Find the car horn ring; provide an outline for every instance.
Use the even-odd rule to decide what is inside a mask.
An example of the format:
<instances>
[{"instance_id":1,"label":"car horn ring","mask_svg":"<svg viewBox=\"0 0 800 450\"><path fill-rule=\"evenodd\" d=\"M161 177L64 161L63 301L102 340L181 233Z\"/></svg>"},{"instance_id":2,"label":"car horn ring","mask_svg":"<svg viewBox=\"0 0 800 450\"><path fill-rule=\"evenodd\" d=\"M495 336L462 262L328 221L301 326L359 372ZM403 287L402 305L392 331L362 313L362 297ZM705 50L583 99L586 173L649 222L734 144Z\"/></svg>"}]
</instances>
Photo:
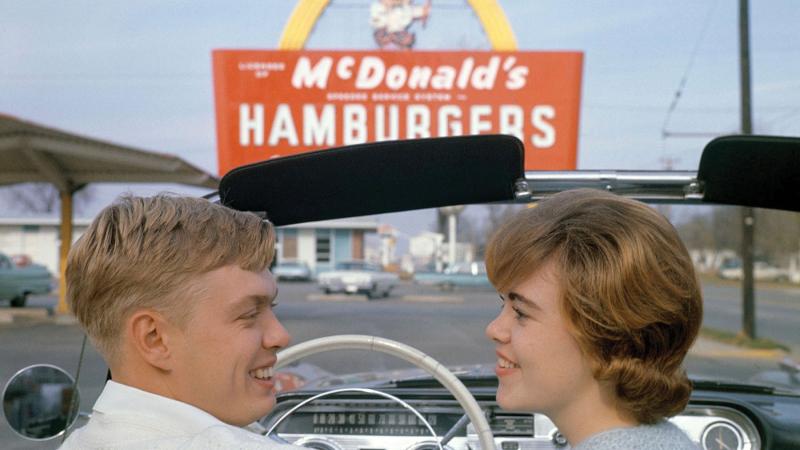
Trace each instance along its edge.
<instances>
[{"instance_id":1,"label":"car horn ring","mask_svg":"<svg viewBox=\"0 0 800 450\"><path fill-rule=\"evenodd\" d=\"M278 353L275 370L305 357L319 353L334 350L363 350L376 351L398 357L424 370L442 384L456 399L469 417L475 429L482 449L487 450L496 449L492 432L485 415L480 406L463 383L446 367L431 357L411 346L392 340L375 336L363 335L335 335L307 341L288 348Z\"/></svg>"}]
</instances>

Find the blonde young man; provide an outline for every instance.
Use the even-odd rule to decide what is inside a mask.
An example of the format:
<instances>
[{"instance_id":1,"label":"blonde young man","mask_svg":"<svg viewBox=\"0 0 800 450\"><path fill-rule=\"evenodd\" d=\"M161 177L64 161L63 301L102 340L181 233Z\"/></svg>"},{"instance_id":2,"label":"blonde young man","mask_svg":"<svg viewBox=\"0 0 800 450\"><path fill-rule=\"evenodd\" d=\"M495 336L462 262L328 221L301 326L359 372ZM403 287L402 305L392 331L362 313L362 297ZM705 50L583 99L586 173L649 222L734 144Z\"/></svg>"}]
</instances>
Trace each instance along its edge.
<instances>
[{"instance_id":1,"label":"blonde young man","mask_svg":"<svg viewBox=\"0 0 800 450\"><path fill-rule=\"evenodd\" d=\"M253 422L270 411L275 403L272 375L276 351L289 344L289 336L272 311L278 290L268 268L274 253L274 233L271 225L253 214L235 211L200 199L171 196L142 197L123 197L101 212L70 252L66 270L67 299L77 319L110 368L114 380L108 382L94 406L91 420L83 427L72 432L61 449L199 449L222 448L253 449L286 448L258 434Z\"/></svg>"}]
</instances>

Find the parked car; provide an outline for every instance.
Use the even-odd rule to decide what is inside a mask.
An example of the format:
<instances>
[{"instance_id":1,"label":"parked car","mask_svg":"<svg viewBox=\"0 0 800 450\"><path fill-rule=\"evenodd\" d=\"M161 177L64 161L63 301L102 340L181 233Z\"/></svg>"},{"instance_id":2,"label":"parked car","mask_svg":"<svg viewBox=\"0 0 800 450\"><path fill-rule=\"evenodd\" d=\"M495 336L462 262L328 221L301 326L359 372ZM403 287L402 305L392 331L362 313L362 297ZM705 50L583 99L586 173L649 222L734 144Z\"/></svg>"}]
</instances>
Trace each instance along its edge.
<instances>
[{"instance_id":1,"label":"parked car","mask_svg":"<svg viewBox=\"0 0 800 450\"><path fill-rule=\"evenodd\" d=\"M482 288L491 289L492 286L487 277L485 264L482 260L477 262L466 262L458 263L446 269L442 272L419 272L414 275L414 280L416 284L436 286L442 290L452 290L457 287L461 287Z\"/></svg>"},{"instance_id":2,"label":"parked car","mask_svg":"<svg viewBox=\"0 0 800 450\"><path fill-rule=\"evenodd\" d=\"M754 274L754 279L760 281L771 281L784 282L790 280L790 275L789 270L773 266L767 262L761 261L756 261L753 268ZM734 280L741 280L743 276L741 261L737 260L729 260L722 264L718 272L719 278Z\"/></svg>"},{"instance_id":3,"label":"parked car","mask_svg":"<svg viewBox=\"0 0 800 450\"><path fill-rule=\"evenodd\" d=\"M7 255L0 253L0 301L9 301L12 307L25 307L29 295L37 295L46 294L52 291L53 287L53 279L52 275L44 266L37 264L30 264L22 266L17 266Z\"/></svg>"},{"instance_id":4,"label":"parked car","mask_svg":"<svg viewBox=\"0 0 800 450\"><path fill-rule=\"evenodd\" d=\"M272 273L276 280L281 281L308 281L312 278L312 274L311 270L305 262L301 261L284 261L279 263L272 269Z\"/></svg>"},{"instance_id":5,"label":"parked car","mask_svg":"<svg viewBox=\"0 0 800 450\"><path fill-rule=\"evenodd\" d=\"M332 293L365 294L370 298L376 298L380 296L388 297L393 289L398 283L398 275L382 271L377 265L361 261L346 261L337 263L333 271L321 273L318 277L318 286L327 294Z\"/></svg>"}]
</instances>

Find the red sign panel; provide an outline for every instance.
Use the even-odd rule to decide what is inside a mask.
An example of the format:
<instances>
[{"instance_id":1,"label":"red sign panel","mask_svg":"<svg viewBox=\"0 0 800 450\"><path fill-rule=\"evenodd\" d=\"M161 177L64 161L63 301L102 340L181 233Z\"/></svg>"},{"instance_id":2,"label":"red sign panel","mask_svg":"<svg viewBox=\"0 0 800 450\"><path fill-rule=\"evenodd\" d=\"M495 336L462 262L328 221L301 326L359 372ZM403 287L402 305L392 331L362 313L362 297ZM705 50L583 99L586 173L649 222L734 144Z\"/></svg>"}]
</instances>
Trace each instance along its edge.
<instances>
[{"instance_id":1,"label":"red sign panel","mask_svg":"<svg viewBox=\"0 0 800 450\"><path fill-rule=\"evenodd\" d=\"M216 50L213 54L219 169L221 175L238 166L266 159L326 148L375 141L473 134L514 134L525 143L525 166L527 170L570 170L576 167L582 60L581 52L433 52Z\"/></svg>"}]
</instances>

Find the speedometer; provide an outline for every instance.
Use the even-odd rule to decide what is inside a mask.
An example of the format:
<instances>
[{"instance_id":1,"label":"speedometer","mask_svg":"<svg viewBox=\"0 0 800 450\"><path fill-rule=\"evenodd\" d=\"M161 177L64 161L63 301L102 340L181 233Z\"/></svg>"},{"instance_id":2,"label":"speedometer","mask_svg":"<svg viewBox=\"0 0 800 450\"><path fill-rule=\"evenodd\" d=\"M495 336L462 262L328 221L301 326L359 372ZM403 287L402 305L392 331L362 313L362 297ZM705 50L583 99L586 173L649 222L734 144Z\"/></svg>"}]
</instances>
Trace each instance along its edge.
<instances>
[{"instance_id":1,"label":"speedometer","mask_svg":"<svg viewBox=\"0 0 800 450\"><path fill-rule=\"evenodd\" d=\"M729 424L724 422L715 422L707 427L703 434L702 440L703 450L743 450L743 440L738 430Z\"/></svg>"}]
</instances>

